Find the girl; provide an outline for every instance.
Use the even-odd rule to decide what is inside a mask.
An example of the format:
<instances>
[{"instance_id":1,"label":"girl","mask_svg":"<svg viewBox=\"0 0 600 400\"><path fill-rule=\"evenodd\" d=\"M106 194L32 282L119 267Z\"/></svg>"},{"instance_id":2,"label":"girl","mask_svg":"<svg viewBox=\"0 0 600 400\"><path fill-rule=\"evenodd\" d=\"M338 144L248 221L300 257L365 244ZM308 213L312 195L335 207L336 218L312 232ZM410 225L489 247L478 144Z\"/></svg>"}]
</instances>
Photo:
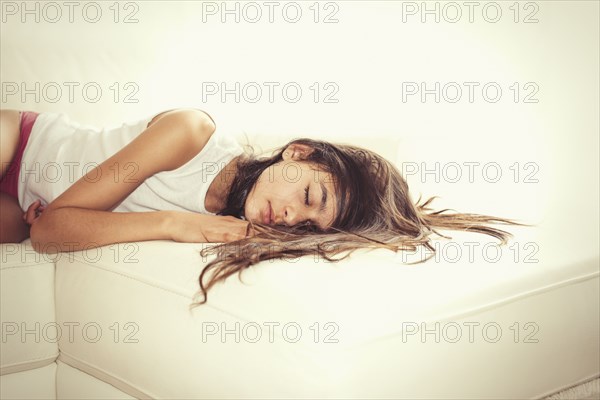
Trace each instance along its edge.
<instances>
[{"instance_id":1,"label":"girl","mask_svg":"<svg viewBox=\"0 0 600 400\"><path fill-rule=\"evenodd\" d=\"M477 232L493 236L505 244L511 235L505 231L487 226L491 223L525 225L508 219L476 214L434 212L428 206L435 196L421 204L411 202L407 184L395 166L377 154L362 148L308 139L298 139L286 144L269 157L259 158L245 153L236 140L217 131L215 121L205 112L194 109L175 109L132 123L101 130L76 124L63 114L1 111L2 171L1 192L1 242L19 242L30 236L33 247L40 252L72 251L116 243L164 239L180 242L221 242L203 251L218 255L202 272L199 282L205 303L207 291L217 282L262 260L316 254L332 262L337 254L346 253L345 257L358 248L386 248L394 251L413 250L420 244L435 252L429 237L438 228ZM215 272L206 284L202 279L209 270Z\"/></svg>"}]
</instances>

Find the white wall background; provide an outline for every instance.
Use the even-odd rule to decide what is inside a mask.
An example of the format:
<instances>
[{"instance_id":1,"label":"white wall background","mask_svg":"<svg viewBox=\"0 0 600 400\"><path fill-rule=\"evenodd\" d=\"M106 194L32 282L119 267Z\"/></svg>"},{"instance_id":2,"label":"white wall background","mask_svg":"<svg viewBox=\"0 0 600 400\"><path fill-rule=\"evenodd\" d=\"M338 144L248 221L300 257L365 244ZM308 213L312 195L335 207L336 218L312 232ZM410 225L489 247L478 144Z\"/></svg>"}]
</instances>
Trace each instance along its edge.
<instances>
[{"instance_id":1,"label":"white wall background","mask_svg":"<svg viewBox=\"0 0 600 400\"><path fill-rule=\"evenodd\" d=\"M598 254L599 154L599 3L595 1L477 2L472 10L463 2L346 1L324 2L276 2L271 23L267 2L208 2L192 1L76 2L70 23L69 8L63 3L2 1L1 54L2 107L67 113L75 121L97 125L111 125L177 107L201 107L215 117L219 128L247 134L265 147L282 144L291 137L306 136L364 145L395 161L405 173L414 196L443 196L435 205L470 212L490 213L542 224L548 234L564 236L565 246L574 251L590 245ZM234 96L209 95L204 89L208 83L235 88L236 81L242 86L255 83L263 89L263 97L252 103L253 89L236 102ZM430 93L423 102L419 94L403 97L410 82L432 89L437 81L441 87L439 104ZM289 82L301 87L303 93L296 103L285 99L280 88ZM95 102L84 97L83 85L93 85L88 94L93 99L95 86L103 91ZM485 99L481 87L490 83L503 91L494 103L495 90L491 89ZM440 177L421 175L423 168L433 169L438 161ZM337 89L334 103L324 102L323 96L332 92L327 82ZM272 103L265 82L277 82ZM479 162L470 181L467 162ZM462 89L462 98L451 103L456 94L452 81ZM464 82L474 82L473 102ZM77 82L72 100L66 82ZM317 101L313 98L315 81L322 97ZM298 22L291 23L297 8L303 13ZM223 9L238 10L239 23L234 13L222 15ZM438 10L439 22L424 10ZM498 166L503 176L493 183ZM338 22L324 23L327 14ZM258 9L263 17L252 23ZM494 167L483 174L483 165ZM520 93L515 100L515 81ZM454 182L457 170L463 175ZM124 23L125 17L138 22Z\"/></svg>"}]
</instances>

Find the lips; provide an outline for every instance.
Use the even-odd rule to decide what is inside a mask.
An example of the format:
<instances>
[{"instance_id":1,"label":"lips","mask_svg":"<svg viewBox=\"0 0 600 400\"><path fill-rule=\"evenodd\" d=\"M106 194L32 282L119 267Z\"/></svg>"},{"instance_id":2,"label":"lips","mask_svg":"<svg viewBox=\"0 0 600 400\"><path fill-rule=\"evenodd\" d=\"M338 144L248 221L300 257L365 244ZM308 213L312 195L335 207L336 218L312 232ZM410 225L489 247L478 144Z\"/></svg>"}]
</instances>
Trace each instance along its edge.
<instances>
[{"instance_id":1,"label":"lips","mask_svg":"<svg viewBox=\"0 0 600 400\"><path fill-rule=\"evenodd\" d=\"M270 202L268 202L262 214L262 222L265 224L270 224L272 223L273 213L272 215L272 210Z\"/></svg>"}]
</instances>

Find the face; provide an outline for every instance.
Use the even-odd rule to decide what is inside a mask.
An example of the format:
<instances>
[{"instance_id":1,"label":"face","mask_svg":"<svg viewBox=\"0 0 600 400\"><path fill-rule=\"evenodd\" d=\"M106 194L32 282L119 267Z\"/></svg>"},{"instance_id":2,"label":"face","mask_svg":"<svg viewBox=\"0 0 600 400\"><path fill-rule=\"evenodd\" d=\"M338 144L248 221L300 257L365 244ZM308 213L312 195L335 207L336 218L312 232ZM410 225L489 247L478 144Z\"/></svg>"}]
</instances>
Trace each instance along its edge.
<instances>
[{"instance_id":1,"label":"face","mask_svg":"<svg viewBox=\"0 0 600 400\"><path fill-rule=\"evenodd\" d=\"M331 174L322 171L314 164L302 160L309 154L312 149L306 145L292 144L283 152L283 160L266 169L259 178L246 199L245 208L245 216L247 220L272 225L285 225L290 226L306 223L312 224L324 230L330 227L336 215L336 198L333 181Z\"/></svg>"}]
</instances>

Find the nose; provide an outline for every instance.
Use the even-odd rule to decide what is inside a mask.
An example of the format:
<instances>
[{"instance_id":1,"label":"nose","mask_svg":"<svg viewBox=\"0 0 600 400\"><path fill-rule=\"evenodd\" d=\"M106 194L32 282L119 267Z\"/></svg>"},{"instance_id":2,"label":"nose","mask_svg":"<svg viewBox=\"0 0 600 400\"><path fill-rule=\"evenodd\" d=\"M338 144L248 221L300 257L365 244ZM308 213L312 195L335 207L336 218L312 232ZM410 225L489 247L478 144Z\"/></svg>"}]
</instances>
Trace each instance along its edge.
<instances>
[{"instance_id":1,"label":"nose","mask_svg":"<svg viewBox=\"0 0 600 400\"><path fill-rule=\"evenodd\" d=\"M286 208L285 206L283 218L286 225L291 226L298 224L298 223L302 222L302 216L298 213L294 207L288 206Z\"/></svg>"}]
</instances>

